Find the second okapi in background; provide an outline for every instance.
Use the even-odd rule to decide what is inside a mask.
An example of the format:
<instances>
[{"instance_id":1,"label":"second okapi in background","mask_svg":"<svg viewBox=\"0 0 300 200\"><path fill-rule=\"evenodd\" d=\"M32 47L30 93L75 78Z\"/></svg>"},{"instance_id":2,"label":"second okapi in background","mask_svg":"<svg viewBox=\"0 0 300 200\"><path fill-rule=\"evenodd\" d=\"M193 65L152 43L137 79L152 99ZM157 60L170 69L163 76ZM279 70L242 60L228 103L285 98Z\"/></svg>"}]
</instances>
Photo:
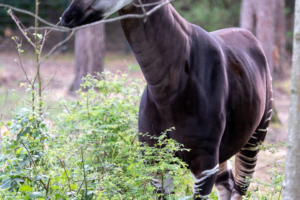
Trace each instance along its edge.
<instances>
[{"instance_id":1,"label":"second okapi in background","mask_svg":"<svg viewBox=\"0 0 300 200\"><path fill-rule=\"evenodd\" d=\"M259 42L250 32L243 29L235 28L221 30L209 33L197 26L189 23L178 14L171 4L166 1L156 0L143 0L139 1L125 0L74 0L62 17L62 25L70 27L79 26L100 20L117 11L122 16L129 14L142 14L153 9L160 8L145 20L136 18L120 20L126 37L144 74L147 84L141 100L139 115L139 132L157 136L162 132L171 127L177 128L168 134L169 137L184 145L191 152L179 152L175 155L188 164L194 179L194 193L195 199L203 199L210 195L213 185L216 184L219 199L226 200L239 200L246 192L249 184L246 178L253 176L259 150L258 143L264 141L272 113L272 84L269 67L264 53ZM159 192L167 194L172 192L171 178L167 178L168 183L163 183L154 177L152 183ZM232 173L229 160L235 154L235 177ZM139 141L153 145L153 140L139 135ZM144 6L139 5L140 1Z\"/></svg>"}]
</instances>

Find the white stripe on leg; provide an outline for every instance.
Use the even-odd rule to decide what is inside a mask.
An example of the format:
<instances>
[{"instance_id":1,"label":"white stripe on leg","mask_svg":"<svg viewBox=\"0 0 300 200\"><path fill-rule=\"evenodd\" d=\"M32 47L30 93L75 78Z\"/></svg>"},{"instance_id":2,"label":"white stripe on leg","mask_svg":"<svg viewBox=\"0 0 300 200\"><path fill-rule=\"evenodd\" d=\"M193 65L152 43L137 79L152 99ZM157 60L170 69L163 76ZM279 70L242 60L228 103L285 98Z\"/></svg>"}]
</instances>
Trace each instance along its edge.
<instances>
[{"instance_id":1,"label":"white stripe on leg","mask_svg":"<svg viewBox=\"0 0 300 200\"><path fill-rule=\"evenodd\" d=\"M193 191L195 195L201 194L200 193L199 189L201 189L200 187L205 184L205 180L211 176L217 173L219 169L219 164L218 164L212 169L203 171L200 175L196 177L193 173L192 176L193 174L194 186Z\"/></svg>"}]
</instances>

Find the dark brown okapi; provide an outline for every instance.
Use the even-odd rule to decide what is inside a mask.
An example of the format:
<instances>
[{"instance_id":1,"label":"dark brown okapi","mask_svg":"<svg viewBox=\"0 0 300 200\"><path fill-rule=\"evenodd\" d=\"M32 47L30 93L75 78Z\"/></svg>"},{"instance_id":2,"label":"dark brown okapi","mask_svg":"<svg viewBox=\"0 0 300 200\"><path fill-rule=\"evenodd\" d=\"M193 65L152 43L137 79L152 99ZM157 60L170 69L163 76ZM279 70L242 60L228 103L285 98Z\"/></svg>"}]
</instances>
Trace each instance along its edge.
<instances>
[{"instance_id":1,"label":"dark brown okapi","mask_svg":"<svg viewBox=\"0 0 300 200\"><path fill-rule=\"evenodd\" d=\"M242 199L249 185L245 177L252 177L256 163L258 151L258 143L264 141L272 112L272 83L269 69L266 58L259 42L250 32L239 28L230 28L209 33L197 26L189 23L180 16L170 4L166 4L145 20L136 18L121 20L123 30L146 79L147 85L141 100L138 125L139 132L157 136L162 132L171 127L177 128L167 135L192 150L188 152L178 152L177 156L188 164L194 178L194 192L197 199L202 199L209 195L215 183L217 187L219 199ZM143 14L143 8L137 5L139 1L125 0L74 0L62 16L62 24L69 27L73 27L100 20L118 10L121 16L129 14ZM148 12L163 1L159 0L140 0ZM235 169L235 176L233 176L228 159L236 154ZM161 183L155 178L152 182L162 192L169 193L171 188L161 188ZM144 137L139 137L140 142L146 142L151 145L152 141Z\"/></svg>"}]
</instances>

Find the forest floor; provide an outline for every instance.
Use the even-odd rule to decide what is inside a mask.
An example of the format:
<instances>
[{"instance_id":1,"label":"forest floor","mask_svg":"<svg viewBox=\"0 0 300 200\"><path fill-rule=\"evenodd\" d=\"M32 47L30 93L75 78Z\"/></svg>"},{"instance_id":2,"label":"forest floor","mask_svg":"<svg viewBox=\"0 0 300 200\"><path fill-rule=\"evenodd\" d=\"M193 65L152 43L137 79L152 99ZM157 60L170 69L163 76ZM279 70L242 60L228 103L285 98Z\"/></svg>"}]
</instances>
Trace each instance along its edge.
<instances>
[{"instance_id":1,"label":"forest floor","mask_svg":"<svg viewBox=\"0 0 300 200\"><path fill-rule=\"evenodd\" d=\"M20 83L26 82L25 76L23 70L15 61L18 57L15 52L0 52L0 101L1 113L4 120L8 120L12 116L12 112L16 107L26 103L26 98L30 96L26 94L25 89L20 87ZM69 53L65 54L59 54L44 62L41 67L42 76L45 80L43 83L46 88L47 93L46 100L49 104L49 110L53 113L55 113L57 108L54 100L60 97L67 99L72 99L77 98L69 92L69 88L74 78L74 59L73 54ZM274 88L274 102L277 110L280 123L272 123L267 138L268 141L277 143L286 141L287 137L287 133L289 105L289 96L290 80L287 78L279 81L275 81ZM132 54L127 55L119 54L107 53L105 59L105 69L114 73L120 71L124 73L128 73L131 77L144 79L139 67ZM285 147L280 148L278 153L272 154L267 151L260 153L259 160L256 170L255 177L266 181L270 180L270 175L266 173L269 169L270 163L275 162L282 162L285 158ZM30 54L24 54L22 61L24 69L31 78L34 74L35 68L34 56Z\"/></svg>"}]
</instances>

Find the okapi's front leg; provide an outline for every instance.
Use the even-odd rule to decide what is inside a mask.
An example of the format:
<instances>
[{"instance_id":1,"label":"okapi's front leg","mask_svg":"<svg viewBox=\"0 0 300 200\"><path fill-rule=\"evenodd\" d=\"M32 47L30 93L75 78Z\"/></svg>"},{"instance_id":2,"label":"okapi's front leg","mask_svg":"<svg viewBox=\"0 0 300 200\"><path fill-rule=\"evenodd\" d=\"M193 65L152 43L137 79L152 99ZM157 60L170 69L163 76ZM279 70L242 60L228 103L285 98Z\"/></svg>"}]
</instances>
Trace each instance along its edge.
<instances>
[{"instance_id":1,"label":"okapi's front leg","mask_svg":"<svg viewBox=\"0 0 300 200\"><path fill-rule=\"evenodd\" d=\"M212 189L217 177L217 173L219 169L219 166L218 161L215 156L201 156L194 159L193 159L190 165L190 168L193 176L194 184L193 193L194 191L194 199L197 200L203 199L207 199L211 193Z\"/></svg>"}]
</instances>

